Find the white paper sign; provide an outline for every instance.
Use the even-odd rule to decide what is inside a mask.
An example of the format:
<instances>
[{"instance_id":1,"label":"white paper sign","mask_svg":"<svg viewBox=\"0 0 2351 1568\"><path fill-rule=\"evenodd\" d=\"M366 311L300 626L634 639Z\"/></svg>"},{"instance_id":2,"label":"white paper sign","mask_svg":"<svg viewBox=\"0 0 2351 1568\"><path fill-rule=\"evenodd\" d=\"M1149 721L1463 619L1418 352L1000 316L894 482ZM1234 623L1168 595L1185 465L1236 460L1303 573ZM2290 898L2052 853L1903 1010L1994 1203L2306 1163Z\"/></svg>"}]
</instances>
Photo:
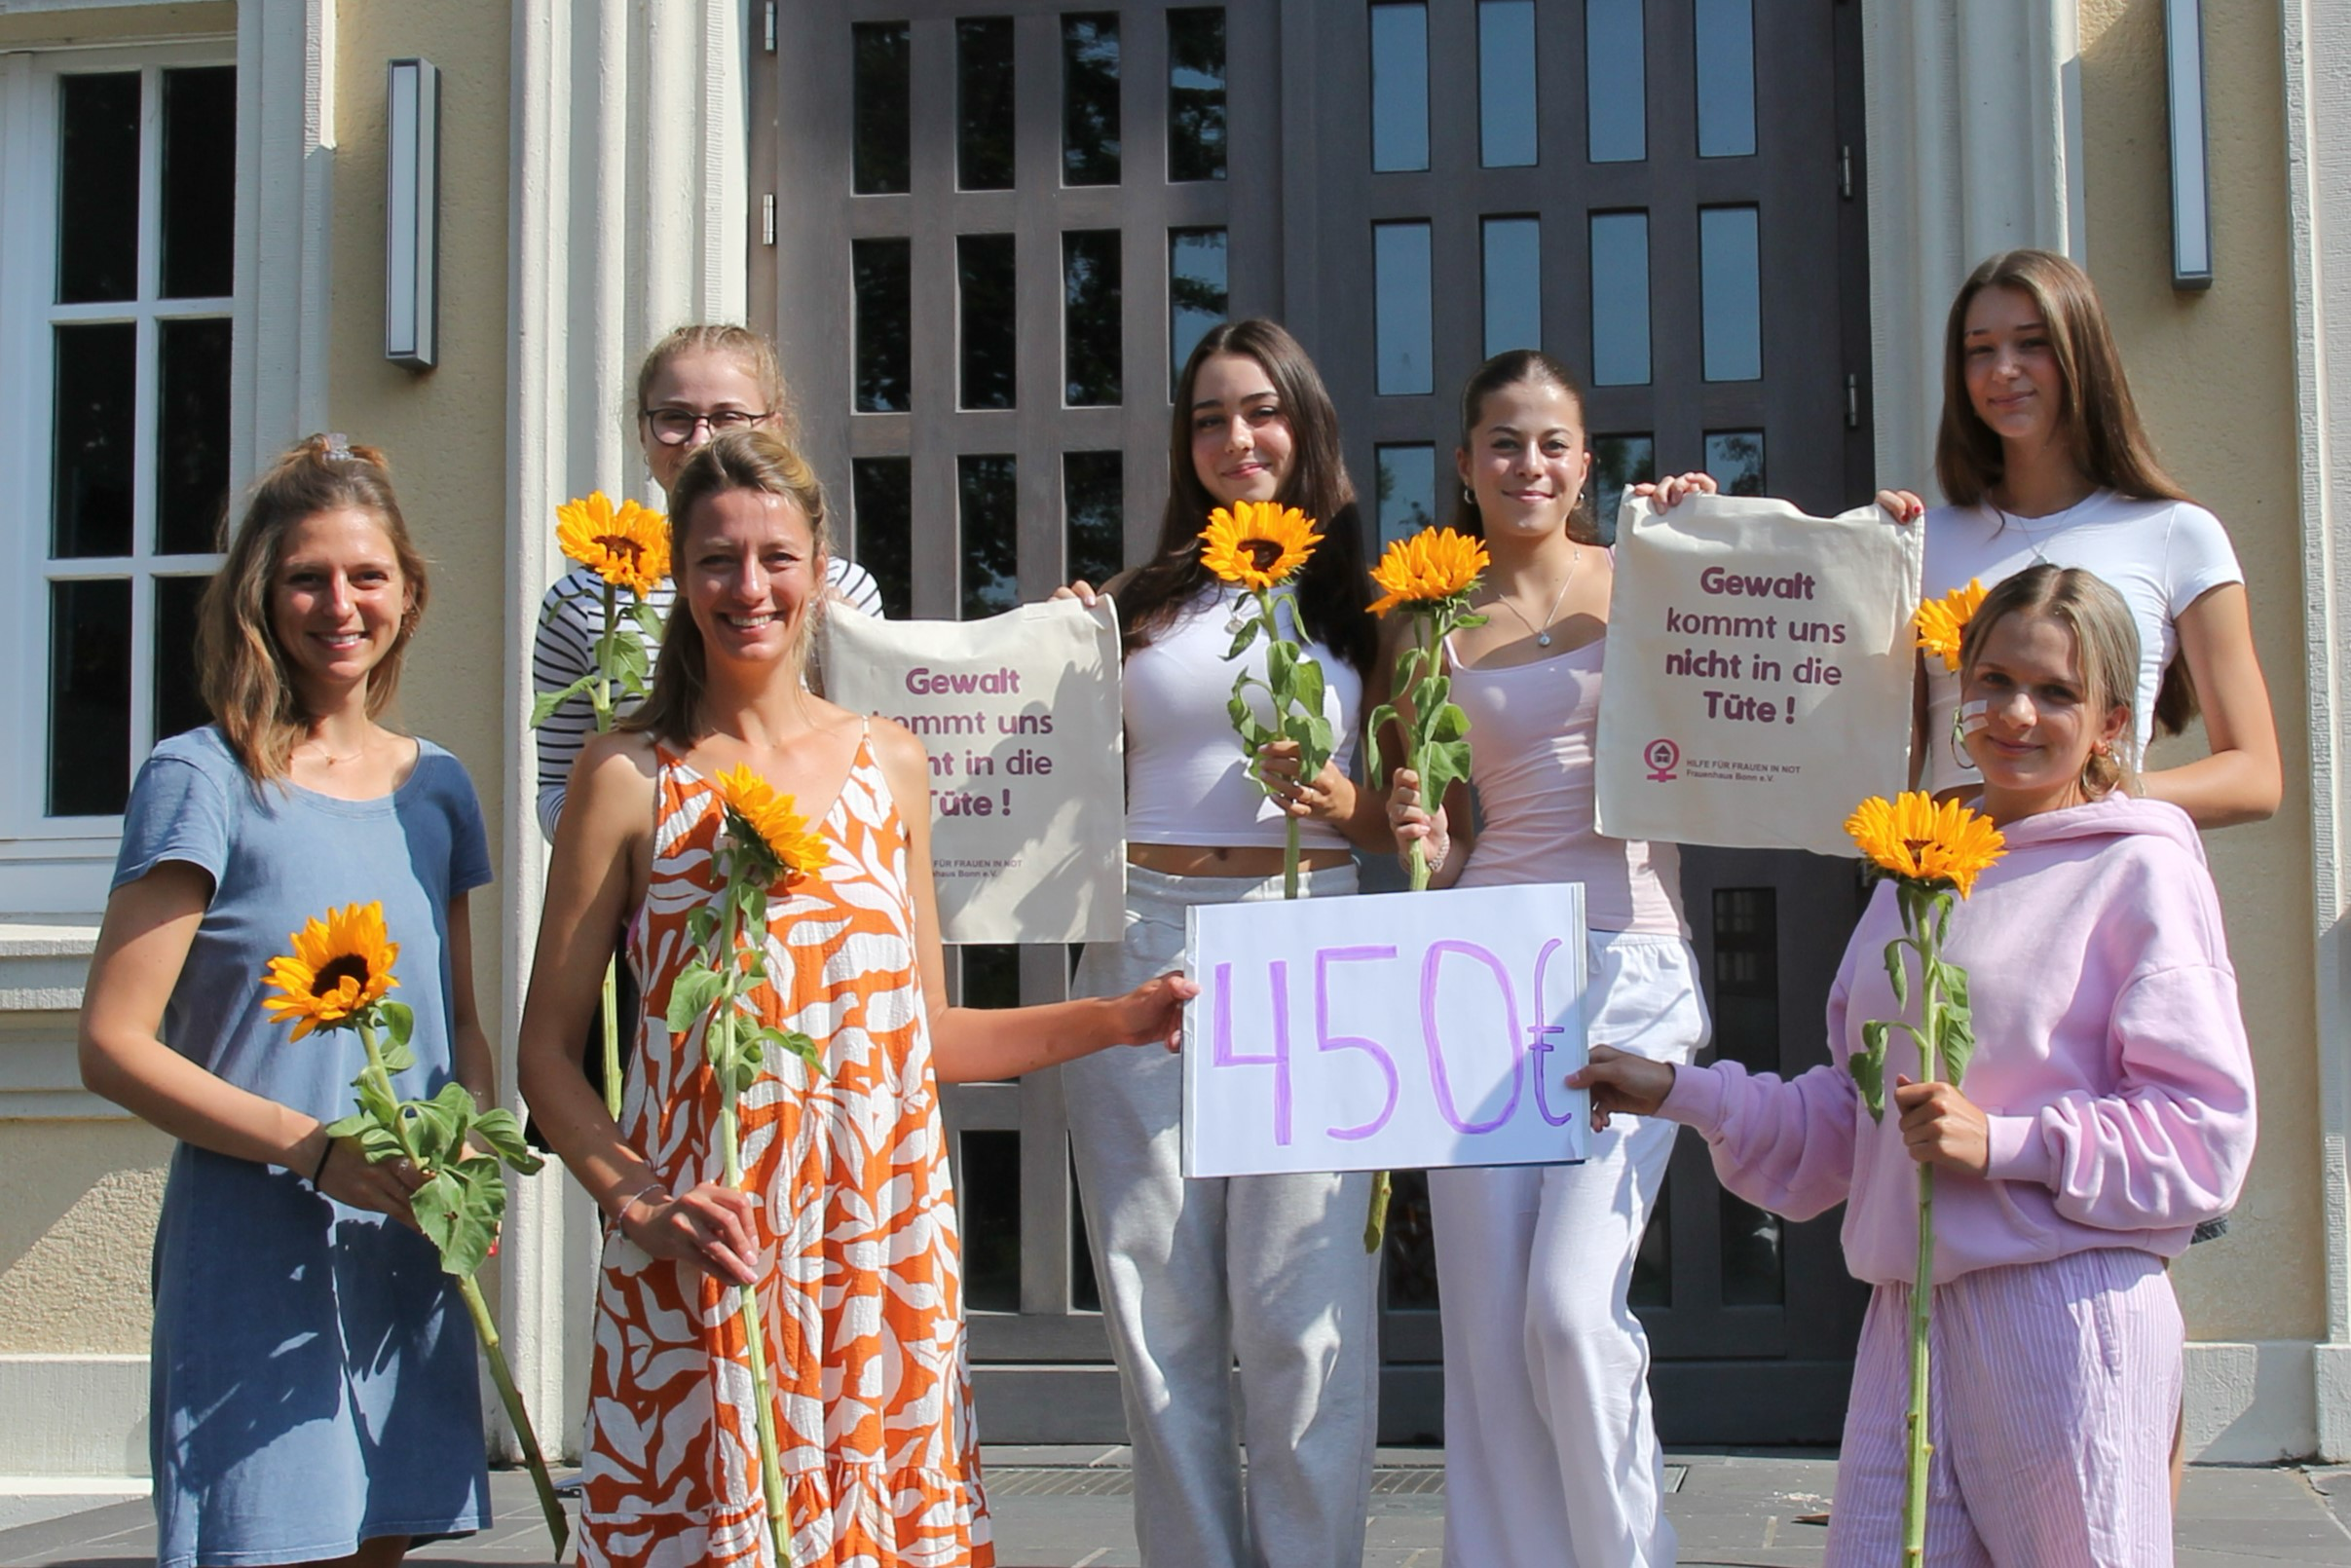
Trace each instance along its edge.
<instances>
[{"instance_id":1,"label":"white paper sign","mask_svg":"<svg viewBox=\"0 0 2351 1568\"><path fill-rule=\"evenodd\" d=\"M1875 504L1821 520L1775 500L1702 495L1661 514L1628 492L1620 517L1595 764L1598 829L1609 837L1739 847L1799 848L1839 856L1856 853L1842 824L1860 800L1899 792L1908 785L1922 528L1894 526Z\"/></svg>"},{"instance_id":2,"label":"white paper sign","mask_svg":"<svg viewBox=\"0 0 2351 1568\"><path fill-rule=\"evenodd\" d=\"M907 724L925 744L931 768L932 858L944 940L951 943L1053 943L1117 939L1123 930L1125 812L1119 647L1114 611L1106 598L1092 612L1068 599L1026 607L987 619L967 622L882 620L833 604L825 617L821 659L826 694L844 706Z\"/></svg>"},{"instance_id":3,"label":"white paper sign","mask_svg":"<svg viewBox=\"0 0 2351 1568\"><path fill-rule=\"evenodd\" d=\"M1182 1172L1186 1176L1567 1162L1586 1157L1588 1097L1560 1085L1586 1059L1584 887L1574 883L1198 906L1189 911L1185 970L1203 989L1187 1008L1183 1051Z\"/></svg>"}]
</instances>

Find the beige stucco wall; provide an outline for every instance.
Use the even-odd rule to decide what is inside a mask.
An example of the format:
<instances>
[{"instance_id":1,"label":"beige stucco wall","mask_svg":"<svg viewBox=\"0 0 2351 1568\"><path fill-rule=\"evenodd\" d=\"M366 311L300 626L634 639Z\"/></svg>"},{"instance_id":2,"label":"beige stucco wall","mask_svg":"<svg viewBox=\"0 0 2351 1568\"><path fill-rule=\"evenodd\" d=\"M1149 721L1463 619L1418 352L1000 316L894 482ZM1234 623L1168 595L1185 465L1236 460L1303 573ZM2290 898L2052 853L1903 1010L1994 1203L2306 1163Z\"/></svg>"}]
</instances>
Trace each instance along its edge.
<instances>
[{"instance_id":1,"label":"beige stucco wall","mask_svg":"<svg viewBox=\"0 0 2351 1568\"><path fill-rule=\"evenodd\" d=\"M0 1354L145 1354L149 1344L148 1260L171 1140L141 1122L124 1121L20 1121L0 1126L0 1147L8 1170L7 1202L0 1205Z\"/></svg>"},{"instance_id":2,"label":"beige stucco wall","mask_svg":"<svg viewBox=\"0 0 2351 1568\"><path fill-rule=\"evenodd\" d=\"M2246 572L2258 650L2277 714L2286 781L2284 803L2272 821L2208 836L2259 1076L2261 1142L2250 1182L2225 1240L2190 1251L2174 1271L2193 1339L2241 1340L2318 1337L2323 1325L2310 817L2292 344L2280 45L2275 8L2234 4L2204 7L2216 282L2207 292L2175 292L2170 283L2171 232L2162 9L2156 0L2083 0L2080 13L2088 263L2110 316L2142 410L2171 471L2227 524ZM2200 735L2173 744L2201 750Z\"/></svg>"},{"instance_id":3,"label":"beige stucco wall","mask_svg":"<svg viewBox=\"0 0 2351 1568\"><path fill-rule=\"evenodd\" d=\"M38 46L53 47L134 40L147 41L196 34L229 35L236 31L237 16L234 0L195 0L182 4L146 6L134 5L0 15L0 48Z\"/></svg>"}]
</instances>

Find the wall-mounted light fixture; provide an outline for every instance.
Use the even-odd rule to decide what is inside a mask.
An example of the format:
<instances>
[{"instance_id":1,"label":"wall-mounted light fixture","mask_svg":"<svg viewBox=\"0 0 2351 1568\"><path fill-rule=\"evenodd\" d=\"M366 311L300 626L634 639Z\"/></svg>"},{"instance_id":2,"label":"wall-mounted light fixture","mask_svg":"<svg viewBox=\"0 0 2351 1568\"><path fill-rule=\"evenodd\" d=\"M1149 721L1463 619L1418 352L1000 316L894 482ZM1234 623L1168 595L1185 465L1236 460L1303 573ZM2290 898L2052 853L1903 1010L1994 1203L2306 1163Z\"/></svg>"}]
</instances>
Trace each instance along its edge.
<instances>
[{"instance_id":1,"label":"wall-mounted light fixture","mask_svg":"<svg viewBox=\"0 0 2351 1568\"><path fill-rule=\"evenodd\" d=\"M408 58L390 61L386 217L387 243L385 355L390 360L419 369L433 367L437 359L438 205L440 166L438 151L440 72L423 59Z\"/></svg>"},{"instance_id":2,"label":"wall-mounted light fixture","mask_svg":"<svg viewBox=\"0 0 2351 1568\"><path fill-rule=\"evenodd\" d=\"M2190 290L2209 288L2215 281L2207 160L2207 126L2201 0L2165 0L2164 8L2173 234L2173 281L2176 289Z\"/></svg>"}]
</instances>

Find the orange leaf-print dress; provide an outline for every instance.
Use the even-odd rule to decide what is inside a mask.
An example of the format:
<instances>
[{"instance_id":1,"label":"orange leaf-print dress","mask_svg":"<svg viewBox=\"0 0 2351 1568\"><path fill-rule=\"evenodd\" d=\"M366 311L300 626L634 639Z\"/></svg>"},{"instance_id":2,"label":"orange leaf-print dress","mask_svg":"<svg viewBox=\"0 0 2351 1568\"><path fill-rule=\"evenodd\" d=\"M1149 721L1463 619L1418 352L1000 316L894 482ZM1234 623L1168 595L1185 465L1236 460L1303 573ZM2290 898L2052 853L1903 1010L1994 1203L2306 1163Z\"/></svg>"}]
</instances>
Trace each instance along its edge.
<instances>
[{"instance_id":1,"label":"orange leaf-print dress","mask_svg":"<svg viewBox=\"0 0 2351 1568\"><path fill-rule=\"evenodd\" d=\"M744 1186L758 1196L759 1242L776 1254L758 1290L791 1526L791 1568L990 1568L993 1562L967 1373L957 1227L914 945L908 836L868 740L819 832L832 854L826 871L771 897L767 963L779 986L754 992L765 1021L815 1039L829 1070L821 1078L793 1057L770 1062L739 1101ZM734 1290L648 1255L614 1230L604 1248L587 1429L581 1563L645 1568L770 1564L749 1363ZM723 815L711 784L664 752L658 778L658 818L648 898L629 935L629 956L644 984L644 1021L623 1104L622 1133L672 1191L722 1178L718 1087L704 1058L704 1024L674 1039L663 1025L672 981L689 960L688 916L720 889L712 852Z\"/></svg>"}]
</instances>

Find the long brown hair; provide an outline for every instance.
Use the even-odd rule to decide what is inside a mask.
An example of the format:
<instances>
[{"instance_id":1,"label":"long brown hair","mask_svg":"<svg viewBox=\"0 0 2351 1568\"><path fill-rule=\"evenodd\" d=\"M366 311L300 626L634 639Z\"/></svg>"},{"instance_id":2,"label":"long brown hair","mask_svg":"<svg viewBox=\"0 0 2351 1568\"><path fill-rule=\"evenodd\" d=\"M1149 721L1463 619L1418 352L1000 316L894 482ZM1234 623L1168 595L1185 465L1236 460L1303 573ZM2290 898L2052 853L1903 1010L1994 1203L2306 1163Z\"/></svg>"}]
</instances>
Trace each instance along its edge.
<instances>
[{"instance_id":1,"label":"long brown hair","mask_svg":"<svg viewBox=\"0 0 2351 1568\"><path fill-rule=\"evenodd\" d=\"M1174 401L1169 455L1170 489L1154 557L1136 571L1121 597L1125 653L1143 647L1213 579L1199 559L1198 537L1218 503L1200 481L1192 457L1192 408L1200 367L1218 354L1250 358L1266 372L1292 438L1294 460L1276 499L1319 521L1324 541L1297 576L1296 597L1302 632L1327 645L1360 673L1370 670L1378 638L1367 610L1371 597L1355 491L1345 468L1335 408L1309 355L1286 329L1269 319L1251 318L1218 324L1205 335L1185 362Z\"/></svg>"},{"instance_id":2,"label":"long brown hair","mask_svg":"<svg viewBox=\"0 0 2351 1568\"><path fill-rule=\"evenodd\" d=\"M802 664L813 615L823 613L823 562L828 553L826 503L820 481L800 452L781 436L767 429L744 429L716 436L688 460L668 497L673 576L682 581L689 565L688 545L697 512L722 494L746 491L777 497L797 506L807 520L816 552L811 564L818 593L801 618L795 661ZM669 615L648 695L637 709L618 723L621 729L646 732L674 747L690 746L706 732L700 708L707 682L707 650L682 591Z\"/></svg>"},{"instance_id":3,"label":"long brown hair","mask_svg":"<svg viewBox=\"0 0 2351 1568\"><path fill-rule=\"evenodd\" d=\"M1506 388L1522 385L1552 386L1564 392L1574 407L1582 441L1588 459L1590 442L1585 391L1565 364L1537 348L1507 351L1490 358L1466 382L1461 398L1459 446L1464 453L1472 451L1474 432L1482 421L1484 400ZM1601 541L1596 520L1596 503L1588 469L1566 524L1568 536L1578 543L1599 545ZM1456 531L1479 539L1485 538L1483 521L1470 488L1458 485L1448 524Z\"/></svg>"},{"instance_id":4,"label":"long brown hair","mask_svg":"<svg viewBox=\"0 0 2351 1568\"><path fill-rule=\"evenodd\" d=\"M1950 503L1960 507L1980 504L2004 476L2005 455L2000 437L1980 419L1965 389L1965 318L1975 297L1987 288L2014 289L2034 301L2046 328L2061 381L2057 429L2093 484L2138 500L2193 501L2163 467L2145 429L2094 283L2072 260L2043 249L2021 248L1996 253L1979 264L1961 285L1948 315L1944 343L1943 404L1935 450L1936 480ZM2164 673L2152 719L2158 731L2175 734L2196 716L2197 701L2183 659L2175 657Z\"/></svg>"},{"instance_id":5,"label":"long brown hair","mask_svg":"<svg viewBox=\"0 0 2351 1568\"><path fill-rule=\"evenodd\" d=\"M2011 576L1995 586L1969 619L1960 642L1960 675L1962 683L1975 666L1993 628L2001 620L2017 615L2046 616L2066 625L2073 636L2084 684L2083 711L2098 725L2118 705L2126 711L2125 736L2133 735L2141 651L2136 619L2118 591L2087 569L2059 567L2043 561ZM2131 775L2131 763L2107 749L2093 749L2081 769L2083 792L2093 800L2112 791Z\"/></svg>"},{"instance_id":6,"label":"long brown hair","mask_svg":"<svg viewBox=\"0 0 2351 1568\"><path fill-rule=\"evenodd\" d=\"M271 596L289 531L316 513L343 509L364 510L377 520L392 549L406 588L406 609L391 648L367 675L366 714L373 720L389 708L397 691L406 651L429 596L426 562L411 541L392 487L387 458L375 447L347 444L340 435L314 434L282 454L252 487L244 513L229 541L225 562L205 588L198 612L197 653L203 698L248 775L258 782L281 781L289 775L291 751L306 735L312 716L304 709L272 623Z\"/></svg>"},{"instance_id":7,"label":"long brown hair","mask_svg":"<svg viewBox=\"0 0 2351 1568\"><path fill-rule=\"evenodd\" d=\"M767 428L788 441L797 439L797 415L773 343L764 334L736 322L689 323L674 328L649 350L640 364L635 387L635 417L640 423L650 411L648 399L656 377L672 360L690 355L724 355L735 359L760 389L765 411L774 416Z\"/></svg>"}]
</instances>

